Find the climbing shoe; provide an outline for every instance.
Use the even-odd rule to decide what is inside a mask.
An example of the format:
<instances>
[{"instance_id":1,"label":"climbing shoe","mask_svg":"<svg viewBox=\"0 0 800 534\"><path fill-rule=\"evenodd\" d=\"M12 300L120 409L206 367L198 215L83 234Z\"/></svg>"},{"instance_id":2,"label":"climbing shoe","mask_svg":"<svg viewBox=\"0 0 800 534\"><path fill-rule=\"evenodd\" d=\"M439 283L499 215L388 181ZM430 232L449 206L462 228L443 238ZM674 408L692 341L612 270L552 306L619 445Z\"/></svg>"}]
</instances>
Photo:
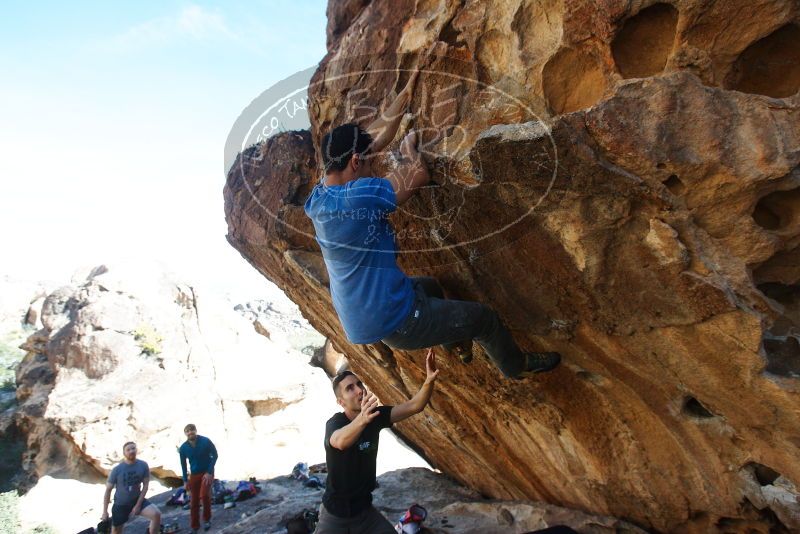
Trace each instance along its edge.
<instances>
[{"instance_id":1,"label":"climbing shoe","mask_svg":"<svg viewBox=\"0 0 800 534\"><path fill-rule=\"evenodd\" d=\"M556 352L532 352L526 354L526 369L519 376L519 378L525 378L534 374L549 371L558 366L561 360L560 354Z\"/></svg>"}]
</instances>

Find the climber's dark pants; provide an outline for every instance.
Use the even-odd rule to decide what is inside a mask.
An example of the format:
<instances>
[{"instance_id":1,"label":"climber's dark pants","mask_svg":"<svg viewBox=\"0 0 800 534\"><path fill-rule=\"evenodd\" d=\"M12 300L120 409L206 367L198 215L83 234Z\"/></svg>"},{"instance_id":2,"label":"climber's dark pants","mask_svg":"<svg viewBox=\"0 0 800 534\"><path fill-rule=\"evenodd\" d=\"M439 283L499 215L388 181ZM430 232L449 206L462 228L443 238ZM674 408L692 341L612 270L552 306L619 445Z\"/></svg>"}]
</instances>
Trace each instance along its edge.
<instances>
[{"instance_id":1,"label":"climber's dark pants","mask_svg":"<svg viewBox=\"0 0 800 534\"><path fill-rule=\"evenodd\" d=\"M525 358L495 311L480 303L445 299L436 278L412 278L415 294L415 301L410 314L397 330L382 341L390 347L402 350L413 350L442 345L448 351L460 342L474 339L479 343L498 368L508 377L516 377L524 370Z\"/></svg>"}]
</instances>

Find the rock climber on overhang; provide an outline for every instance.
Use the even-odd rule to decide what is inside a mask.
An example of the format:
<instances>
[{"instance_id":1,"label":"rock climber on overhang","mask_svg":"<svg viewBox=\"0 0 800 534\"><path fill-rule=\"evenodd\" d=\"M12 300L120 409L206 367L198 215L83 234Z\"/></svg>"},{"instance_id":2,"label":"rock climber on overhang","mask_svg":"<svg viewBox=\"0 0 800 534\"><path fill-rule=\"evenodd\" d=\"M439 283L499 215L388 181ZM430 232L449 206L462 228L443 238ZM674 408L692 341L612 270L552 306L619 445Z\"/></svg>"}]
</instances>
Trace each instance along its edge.
<instances>
[{"instance_id":1,"label":"rock climber on overhang","mask_svg":"<svg viewBox=\"0 0 800 534\"><path fill-rule=\"evenodd\" d=\"M397 266L395 237L388 216L431 180L429 172L418 150L417 133L411 130L401 141L397 167L384 178L374 176L371 166L373 158L394 139L418 76L414 71L403 89L380 117L364 129L353 123L338 126L324 136L321 144L323 176L305 203L305 212L313 222L329 276L333 303L348 340L357 344L368 344L380 341L395 349L414 350L440 345L452 353L462 349L464 362L471 360L471 340L477 341L501 372L508 378L521 378L554 369L562 359L557 352L522 352L495 311L481 303L446 299L437 281L432 278L410 278Z\"/></svg>"}]
</instances>

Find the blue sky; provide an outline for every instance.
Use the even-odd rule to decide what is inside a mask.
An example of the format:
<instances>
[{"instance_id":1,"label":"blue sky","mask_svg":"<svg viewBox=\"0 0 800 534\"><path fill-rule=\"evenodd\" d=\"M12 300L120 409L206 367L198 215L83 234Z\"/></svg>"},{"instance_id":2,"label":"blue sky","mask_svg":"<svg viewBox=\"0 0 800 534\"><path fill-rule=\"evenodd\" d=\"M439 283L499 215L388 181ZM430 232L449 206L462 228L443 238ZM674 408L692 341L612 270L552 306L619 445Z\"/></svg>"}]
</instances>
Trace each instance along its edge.
<instances>
[{"instance_id":1,"label":"blue sky","mask_svg":"<svg viewBox=\"0 0 800 534\"><path fill-rule=\"evenodd\" d=\"M224 284L226 279L258 284L261 280L226 242L223 208L223 149L227 134L240 112L265 89L296 72L314 65L325 56L325 0L265 0L248 2L5 2L0 23L0 237L3 251L0 274L41 278L63 278L79 266L133 257L160 259L180 274Z\"/></svg>"}]
</instances>

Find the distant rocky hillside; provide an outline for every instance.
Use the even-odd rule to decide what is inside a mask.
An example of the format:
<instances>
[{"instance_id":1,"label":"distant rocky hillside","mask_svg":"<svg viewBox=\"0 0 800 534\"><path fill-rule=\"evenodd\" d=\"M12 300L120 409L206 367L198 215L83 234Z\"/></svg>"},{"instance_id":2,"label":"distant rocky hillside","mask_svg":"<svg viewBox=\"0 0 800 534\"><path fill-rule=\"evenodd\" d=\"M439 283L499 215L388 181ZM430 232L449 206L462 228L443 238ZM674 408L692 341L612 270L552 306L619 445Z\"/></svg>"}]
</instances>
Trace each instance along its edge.
<instances>
[{"instance_id":1,"label":"distant rocky hillside","mask_svg":"<svg viewBox=\"0 0 800 534\"><path fill-rule=\"evenodd\" d=\"M265 336L277 344L287 345L294 349L310 355L325 344L325 338L315 330L311 326L302 316L297 306L287 299L277 302L260 299L237 304L233 308L243 317L252 322L256 332Z\"/></svg>"},{"instance_id":2,"label":"distant rocky hillside","mask_svg":"<svg viewBox=\"0 0 800 534\"><path fill-rule=\"evenodd\" d=\"M318 443L322 438L322 423L301 429L299 421L322 420L321 407L334 408L325 373L308 365L308 358L259 334L228 304L158 272L117 266L93 270L83 282L56 289L43 302L41 317L43 328L30 336L23 347L28 351L17 370L17 398L16 427L28 439L24 466L33 481L40 476L52 475L89 481L101 478L120 458L120 447L126 440L134 440L158 477L169 480L180 476L176 448L184 439L182 429L187 422L194 422L203 434L212 436L222 452L218 469L229 478L282 473L297 460L320 457Z\"/></svg>"},{"instance_id":3,"label":"distant rocky hillside","mask_svg":"<svg viewBox=\"0 0 800 534\"><path fill-rule=\"evenodd\" d=\"M40 315L41 307L51 283L27 280L5 275L0 278L0 448L3 452L0 456L0 493L15 489L21 466L21 456L24 449L24 441L15 428L14 417L16 406L16 368L26 353L20 347L31 333L42 326Z\"/></svg>"}]
</instances>

